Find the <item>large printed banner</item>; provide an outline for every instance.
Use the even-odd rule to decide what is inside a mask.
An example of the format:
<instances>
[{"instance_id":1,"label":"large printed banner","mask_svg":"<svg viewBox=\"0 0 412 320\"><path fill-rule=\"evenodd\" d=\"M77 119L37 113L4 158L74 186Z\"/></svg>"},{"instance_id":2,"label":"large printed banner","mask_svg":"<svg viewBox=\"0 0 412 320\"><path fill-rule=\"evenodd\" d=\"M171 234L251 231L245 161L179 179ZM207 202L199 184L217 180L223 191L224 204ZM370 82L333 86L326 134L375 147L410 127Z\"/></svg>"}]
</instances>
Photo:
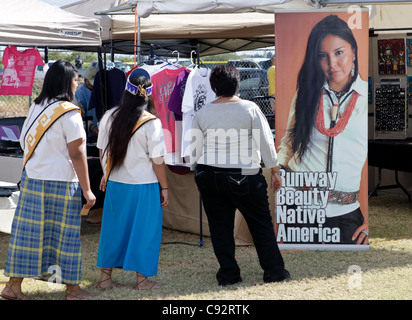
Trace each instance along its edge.
<instances>
[{"instance_id":1,"label":"large printed banner","mask_svg":"<svg viewBox=\"0 0 412 320\"><path fill-rule=\"evenodd\" d=\"M368 12L352 6L349 10L275 12L276 84L276 109L275 113L276 143L281 170L283 186L277 194L275 223L277 240L281 249L368 250L369 244L367 177L368 115L368 35L369 23Z\"/></svg>"}]
</instances>

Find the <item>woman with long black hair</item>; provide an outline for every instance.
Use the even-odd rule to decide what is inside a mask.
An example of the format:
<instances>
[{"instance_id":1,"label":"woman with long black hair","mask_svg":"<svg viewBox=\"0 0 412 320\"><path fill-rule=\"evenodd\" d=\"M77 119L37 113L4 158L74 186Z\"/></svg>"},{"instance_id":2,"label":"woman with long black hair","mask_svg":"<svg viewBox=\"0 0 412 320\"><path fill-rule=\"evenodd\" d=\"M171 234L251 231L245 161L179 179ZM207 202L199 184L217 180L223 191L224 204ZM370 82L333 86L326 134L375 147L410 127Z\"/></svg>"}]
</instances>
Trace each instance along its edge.
<instances>
[{"instance_id":1,"label":"woman with long black hair","mask_svg":"<svg viewBox=\"0 0 412 320\"><path fill-rule=\"evenodd\" d=\"M367 152L367 109L368 83L362 80L358 72L358 47L353 34L346 22L333 14L319 21L312 30L308 40L305 59L298 75L297 92L292 101L286 134L282 139L278 155L279 162L287 172L318 172L337 173L335 186L330 186L329 197L326 209L326 222L323 227L340 228L340 243L350 244L367 242L368 220L363 217L358 200L361 172L366 160Z\"/></svg>"},{"instance_id":2,"label":"woman with long black hair","mask_svg":"<svg viewBox=\"0 0 412 320\"><path fill-rule=\"evenodd\" d=\"M95 202L95 197L90 188L85 144L86 136L80 111L72 102L77 85L78 74L74 66L68 62L59 59L50 68L46 74L41 93L35 100L23 125L20 141L24 154L24 167L21 179L20 196L13 222L5 273L10 279L0 295L6 299L21 300L28 298L21 292L21 285L24 278L35 277L46 278L55 272L55 280L66 285L66 299L81 299L91 296L88 292L80 288L82 252L80 233L81 223L82 193L86 201L85 208L91 208Z\"/></svg>"},{"instance_id":3,"label":"woman with long black hair","mask_svg":"<svg viewBox=\"0 0 412 320\"><path fill-rule=\"evenodd\" d=\"M162 231L162 206L168 205L168 189L165 165L163 161L165 150L163 132L160 120L147 110L153 110L153 100L151 96L152 83L148 74L142 70L137 69L129 75L121 104L105 113L100 123L97 146L100 150L101 160L105 175L102 179L101 189L106 192L103 213L103 217L97 261L97 265L102 268L98 288L103 289L110 288L121 285L111 280L112 268L120 268L137 272L137 283L134 289L139 290L158 288L160 284L146 279L157 274L160 247Z\"/></svg>"}]
</instances>

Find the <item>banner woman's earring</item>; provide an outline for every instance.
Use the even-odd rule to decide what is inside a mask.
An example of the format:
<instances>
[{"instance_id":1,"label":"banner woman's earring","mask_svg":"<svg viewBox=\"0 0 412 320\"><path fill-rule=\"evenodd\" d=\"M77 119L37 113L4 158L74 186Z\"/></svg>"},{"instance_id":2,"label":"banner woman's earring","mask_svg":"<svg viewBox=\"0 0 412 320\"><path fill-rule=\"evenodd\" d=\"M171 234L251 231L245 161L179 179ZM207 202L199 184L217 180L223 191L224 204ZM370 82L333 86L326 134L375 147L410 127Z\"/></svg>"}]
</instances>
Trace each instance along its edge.
<instances>
[{"instance_id":1,"label":"banner woman's earring","mask_svg":"<svg viewBox=\"0 0 412 320\"><path fill-rule=\"evenodd\" d=\"M353 57L353 61L352 65L351 74L352 78L355 74L355 67L354 60L355 62L355 57Z\"/></svg>"}]
</instances>

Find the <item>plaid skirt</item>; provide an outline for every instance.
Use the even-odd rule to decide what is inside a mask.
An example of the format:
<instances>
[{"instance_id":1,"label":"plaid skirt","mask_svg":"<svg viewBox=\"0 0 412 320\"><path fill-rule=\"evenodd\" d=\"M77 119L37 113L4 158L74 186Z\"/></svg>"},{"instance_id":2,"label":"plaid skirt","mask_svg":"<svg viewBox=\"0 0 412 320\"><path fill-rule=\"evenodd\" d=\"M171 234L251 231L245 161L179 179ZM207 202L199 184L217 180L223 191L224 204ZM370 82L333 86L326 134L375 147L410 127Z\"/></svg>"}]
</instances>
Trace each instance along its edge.
<instances>
[{"instance_id":1,"label":"plaid skirt","mask_svg":"<svg viewBox=\"0 0 412 320\"><path fill-rule=\"evenodd\" d=\"M81 189L78 182L37 180L28 178L25 171L22 175L19 201L16 209L11 231L8 254L5 270L5 276L22 278L29 277L38 277L45 278L52 275L55 282L69 284L79 284L81 280L81 241L80 236L81 218L80 214L81 208Z\"/></svg>"}]
</instances>

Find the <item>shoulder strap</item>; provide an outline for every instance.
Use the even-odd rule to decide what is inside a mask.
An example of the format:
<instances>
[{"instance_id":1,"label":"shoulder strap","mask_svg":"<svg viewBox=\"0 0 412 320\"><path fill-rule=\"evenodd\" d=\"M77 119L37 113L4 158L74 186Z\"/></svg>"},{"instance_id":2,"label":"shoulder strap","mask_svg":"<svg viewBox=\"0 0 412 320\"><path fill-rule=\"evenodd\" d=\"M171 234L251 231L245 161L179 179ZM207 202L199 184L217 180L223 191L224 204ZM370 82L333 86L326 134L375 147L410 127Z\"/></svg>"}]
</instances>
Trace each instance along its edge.
<instances>
[{"instance_id":1,"label":"shoulder strap","mask_svg":"<svg viewBox=\"0 0 412 320\"><path fill-rule=\"evenodd\" d=\"M53 123L63 115L68 112L73 110L77 110L81 112L80 108L69 102L65 101L58 101L51 104L44 109L36 118L30 126L25 136L24 141L24 147L23 170L28 160L29 160L32 155L36 147L46 131Z\"/></svg>"},{"instance_id":2,"label":"shoulder strap","mask_svg":"<svg viewBox=\"0 0 412 320\"><path fill-rule=\"evenodd\" d=\"M103 160L102 158L103 169L106 181L107 183L112 167L111 159L109 154L109 150L106 149L102 156ZM131 136L133 136L136 131L144 124L149 121L152 120L156 119L156 117L150 113L145 111L144 111L136 123L136 124L133 129Z\"/></svg>"}]
</instances>

